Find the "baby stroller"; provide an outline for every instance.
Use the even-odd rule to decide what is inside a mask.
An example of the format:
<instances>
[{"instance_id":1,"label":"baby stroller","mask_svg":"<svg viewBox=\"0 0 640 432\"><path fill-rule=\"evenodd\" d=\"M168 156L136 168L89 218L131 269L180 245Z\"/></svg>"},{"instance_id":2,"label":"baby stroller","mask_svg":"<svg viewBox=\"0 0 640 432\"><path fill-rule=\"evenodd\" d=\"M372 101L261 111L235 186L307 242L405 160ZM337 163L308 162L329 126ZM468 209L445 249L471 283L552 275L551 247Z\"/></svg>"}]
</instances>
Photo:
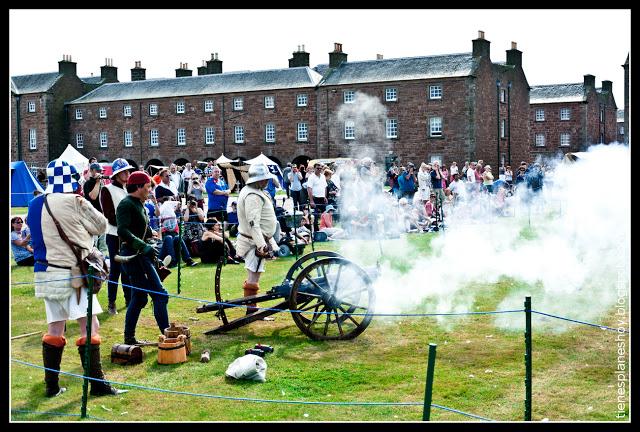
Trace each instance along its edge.
<instances>
[{"instance_id":1,"label":"baby stroller","mask_svg":"<svg viewBox=\"0 0 640 432\"><path fill-rule=\"evenodd\" d=\"M276 207L276 216L280 225L281 235L279 240L277 243L279 247L278 256L283 257L294 254L299 255L303 255L306 244L299 238L295 238L295 230L298 229L302 226L302 217L303 213L299 211L295 211L293 215L289 213L281 207Z\"/></svg>"}]
</instances>

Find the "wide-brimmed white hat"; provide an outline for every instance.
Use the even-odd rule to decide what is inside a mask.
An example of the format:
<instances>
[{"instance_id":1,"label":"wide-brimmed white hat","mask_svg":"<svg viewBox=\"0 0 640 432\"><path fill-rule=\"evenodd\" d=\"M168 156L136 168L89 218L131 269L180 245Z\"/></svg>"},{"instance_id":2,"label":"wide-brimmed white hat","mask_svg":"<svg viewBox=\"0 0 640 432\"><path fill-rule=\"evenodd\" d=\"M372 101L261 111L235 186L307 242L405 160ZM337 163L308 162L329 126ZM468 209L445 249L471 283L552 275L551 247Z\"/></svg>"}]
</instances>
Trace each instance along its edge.
<instances>
[{"instance_id":1,"label":"wide-brimmed white hat","mask_svg":"<svg viewBox=\"0 0 640 432\"><path fill-rule=\"evenodd\" d=\"M259 163L257 164L252 164L248 171L249 178L247 179L246 184L251 184L262 180L275 179L277 177L270 172L266 164Z\"/></svg>"}]
</instances>

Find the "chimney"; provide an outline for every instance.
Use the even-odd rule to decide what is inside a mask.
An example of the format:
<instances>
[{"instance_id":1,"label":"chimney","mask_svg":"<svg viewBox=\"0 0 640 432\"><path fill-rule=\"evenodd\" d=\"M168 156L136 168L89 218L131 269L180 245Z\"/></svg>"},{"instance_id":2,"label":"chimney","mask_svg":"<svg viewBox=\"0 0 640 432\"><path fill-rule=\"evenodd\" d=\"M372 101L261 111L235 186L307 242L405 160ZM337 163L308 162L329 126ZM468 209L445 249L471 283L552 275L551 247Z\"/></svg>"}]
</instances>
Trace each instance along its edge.
<instances>
[{"instance_id":1,"label":"chimney","mask_svg":"<svg viewBox=\"0 0 640 432\"><path fill-rule=\"evenodd\" d=\"M117 67L113 66L113 58L105 58L105 65L101 67L101 77L108 83L118 82L117 73Z\"/></svg>"},{"instance_id":2,"label":"chimney","mask_svg":"<svg viewBox=\"0 0 640 432\"><path fill-rule=\"evenodd\" d=\"M180 63L180 67L177 69L175 69L176 74L176 78L181 77L188 77L192 76L192 70L188 69L188 64L186 63Z\"/></svg>"},{"instance_id":3,"label":"chimney","mask_svg":"<svg viewBox=\"0 0 640 432\"><path fill-rule=\"evenodd\" d=\"M606 91L610 93L612 92L612 81L608 80L603 80L602 83L602 91Z\"/></svg>"},{"instance_id":4,"label":"chimney","mask_svg":"<svg viewBox=\"0 0 640 432\"><path fill-rule=\"evenodd\" d=\"M473 57L486 57L490 60L490 42L484 38L484 31L478 30L478 38L472 41L473 53Z\"/></svg>"},{"instance_id":5,"label":"chimney","mask_svg":"<svg viewBox=\"0 0 640 432\"><path fill-rule=\"evenodd\" d=\"M516 66L522 67L522 52L517 49L517 42L511 42L511 49L506 51L506 64Z\"/></svg>"},{"instance_id":6,"label":"chimney","mask_svg":"<svg viewBox=\"0 0 640 432\"><path fill-rule=\"evenodd\" d=\"M347 54L342 52L342 43L334 43L334 51L329 53L329 67L334 68L338 67L342 63L347 61Z\"/></svg>"},{"instance_id":7,"label":"chimney","mask_svg":"<svg viewBox=\"0 0 640 432\"><path fill-rule=\"evenodd\" d=\"M205 75L207 74L207 69L206 62L204 59L202 62L202 66L198 67L197 70L198 76Z\"/></svg>"},{"instance_id":8,"label":"chimney","mask_svg":"<svg viewBox=\"0 0 640 432\"><path fill-rule=\"evenodd\" d=\"M145 80L146 78L146 69L141 67L141 61L135 61L135 67L131 69L131 81L136 81Z\"/></svg>"},{"instance_id":9,"label":"chimney","mask_svg":"<svg viewBox=\"0 0 640 432\"><path fill-rule=\"evenodd\" d=\"M211 60L210 60L206 62L207 66L207 74L221 74L222 72L222 63L223 62L218 59L218 53L212 53L211 56Z\"/></svg>"},{"instance_id":10,"label":"chimney","mask_svg":"<svg viewBox=\"0 0 640 432\"><path fill-rule=\"evenodd\" d=\"M590 87L594 89L595 89L595 76L588 74L586 75L584 75L584 86L586 87Z\"/></svg>"},{"instance_id":11,"label":"chimney","mask_svg":"<svg viewBox=\"0 0 640 432\"><path fill-rule=\"evenodd\" d=\"M289 59L289 68L296 67L308 67L310 63L309 62L309 53L305 52L304 45L298 47L297 52L293 52L293 57Z\"/></svg>"},{"instance_id":12,"label":"chimney","mask_svg":"<svg viewBox=\"0 0 640 432\"><path fill-rule=\"evenodd\" d=\"M376 60L383 60L383 55L381 54L376 54Z\"/></svg>"},{"instance_id":13,"label":"chimney","mask_svg":"<svg viewBox=\"0 0 640 432\"><path fill-rule=\"evenodd\" d=\"M76 63L72 62L71 55L69 55L63 54L63 60L59 61L59 73L61 74L76 75Z\"/></svg>"}]
</instances>

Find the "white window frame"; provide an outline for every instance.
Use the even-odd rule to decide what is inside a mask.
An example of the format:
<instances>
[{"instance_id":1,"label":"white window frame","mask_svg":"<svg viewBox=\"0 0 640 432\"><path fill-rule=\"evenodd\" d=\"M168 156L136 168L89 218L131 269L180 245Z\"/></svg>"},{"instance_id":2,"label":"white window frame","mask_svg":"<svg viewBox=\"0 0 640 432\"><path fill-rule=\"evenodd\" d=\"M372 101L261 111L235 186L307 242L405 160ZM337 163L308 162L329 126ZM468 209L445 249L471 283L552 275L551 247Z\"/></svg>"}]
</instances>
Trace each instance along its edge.
<instances>
[{"instance_id":1,"label":"white window frame","mask_svg":"<svg viewBox=\"0 0 640 432\"><path fill-rule=\"evenodd\" d=\"M30 128L29 131L29 149L32 150L36 150L37 148L37 132L35 128Z\"/></svg>"},{"instance_id":2,"label":"white window frame","mask_svg":"<svg viewBox=\"0 0 640 432\"><path fill-rule=\"evenodd\" d=\"M306 107L308 104L308 99L307 94L297 94L296 99L296 106L299 107Z\"/></svg>"},{"instance_id":3,"label":"white window frame","mask_svg":"<svg viewBox=\"0 0 640 432\"><path fill-rule=\"evenodd\" d=\"M561 133L560 136L560 146L563 147L569 147L571 144L571 134L569 133Z\"/></svg>"},{"instance_id":4,"label":"white window frame","mask_svg":"<svg viewBox=\"0 0 640 432\"><path fill-rule=\"evenodd\" d=\"M29 101L28 104L28 112L33 113L37 112L36 111L36 105L35 101Z\"/></svg>"},{"instance_id":5,"label":"white window frame","mask_svg":"<svg viewBox=\"0 0 640 432\"><path fill-rule=\"evenodd\" d=\"M214 110L214 101L212 100L205 100L204 103L204 112L213 112Z\"/></svg>"},{"instance_id":6,"label":"white window frame","mask_svg":"<svg viewBox=\"0 0 640 432\"><path fill-rule=\"evenodd\" d=\"M535 120L536 122L540 122L545 121L545 110L542 108L537 108L535 112Z\"/></svg>"},{"instance_id":7,"label":"white window frame","mask_svg":"<svg viewBox=\"0 0 640 432\"><path fill-rule=\"evenodd\" d=\"M267 109L274 109L275 107L275 97L273 96L265 96L264 99L264 108Z\"/></svg>"},{"instance_id":8,"label":"white window frame","mask_svg":"<svg viewBox=\"0 0 640 432\"><path fill-rule=\"evenodd\" d=\"M343 102L346 104L351 104L355 102L355 91L353 90L345 90L343 93Z\"/></svg>"},{"instance_id":9,"label":"white window frame","mask_svg":"<svg viewBox=\"0 0 640 432\"><path fill-rule=\"evenodd\" d=\"M604 118L605 112L604 108L601 108L600 111L600 122L604 122Z\"/></svg>"},{"instance_id":10,"label":"white window frame","mask_svg":"<svg viewBox=\"0 0 640 432\"><path fill-rule=\"evenodd\" d=\"M176 114L183 114L186 112L186 108L185 103L184 101L178 101L180 102L176 102Z\"/></svg>"},{"instance_id":11,"label":"white window frame","mask_svg":"<svg viewBox=\"0 0 640 432\"><path fill-rule=\"evenodd\" d=\"M215 144L215 128L213 127L206 127L205 130L205 145L211 145Z\"/></svg>"},{"instance_id":12,"label":"white window frame","mask_svg":"<svg viewBox=\"0 0 640 432\"><path fill-rule=\"evenodd\" d=\"M157 129L151 129L150 132L150 146L153 147L158 147L159 145L159 130Z\"/></svg>"},{"instance_id":13,"label":"white window frame","mask_svg":"<svg viewBox=\"0 0 640 432\"><path fill-rule=\"evenodd\" d=\"M130 130L125 130L123 134L124 147L131 147L133 146L132 131Z\"/></svg>"},{"instance_id":14,"label":"white window frame","mask_svg":"<svg viewBox=\"0 0 640 432\"><path fill-rule=\"evenodd\" d=\"M100 148L107 148L108 146L108 133L106 132L100 132L99 136L100 142Z\"/></svg>"},{"instance_id":15,"label":"white window frame","mask_svg":"<svg viewBox=\"0 0 640 432\"><path fill-rule=\"evenodd\" d=\"M265 125L265 142L270 143L275 143L276 141L276 129L275 124L271 123L269 123Z\"/></svg>"},{"instance_id":16,"label":"white window frame","mask_svg":"<svg viewBox=\"0 0 640 432\"><path fill-rule=\"evenodd\" d=\"M237 144L241 144L245 143L245 138L244 127L242 126L235 126L234 129L234 142Z\"/></svg>"},{"instance_id":17,"label":"white window frame","mask_svg":"<svg viewBox=\"0 0 640 432\"><path fill-rule=\"evenodd\" d=\"M244 102L243 99L245 98L241 97L234 97L233 100L233 111L242 111L243 109Z\"/></svg>"},{"instance_id":18,"label":"white window frame","mask_svg":"<svg viewBox=\"0 0 640 432\"><path fill-rule=\"evenodd\" d=\"M388 87L390 88L385 88L385 101L390 102L395 102L398 100L397 93L397 88L393 87Z\"/></svg>"},{"instance_id":19,"label":"white window frame","mask_svg":"<svg viewBox=\"0 0 640 432\"><path fill-rule=\"evenodd\" d=\"M186 146L186 128L179 128L178 127L176 136L177 140L176 142L178 146Z\"/></svg>"},{"instance_id":20,"label":"white window frame","mask_svg":"<svg viewBox=\"0 0 640 432\"><path fill-rule=\"evenodd\" d=\"M538 147L545 147L545 141L546 141L544 133L536 133L535 136L535 146Z\"/></svg>"},{"instance_id":21,"label":"white window frame","mask_svg":"<svg viewBox=\"0 0 640 432\"><path fill-rule=\"evenodd\" d=\"M107 111L106 107L100 107L99 110L99 118L104 119L108 118L107 117Z\"/></svg>"},{"instance_id":22,"label":"white window frame","mask_svg":"<svg viewBox=\"0 0 640 432\"><path fill-rule=\"evenodd\" d=\"M619 133L620 135L624 135L625 131L624 133L624 126L619 126Z\"/></svg>"},{"instance_id":23,"label":"white window frame","mask_svg":"<svg viewBox=\"0 0 640 432\"><path fill-rule=\"evenodd\" d=\"M84 148L84 137L83 133L76 133L76 148L80 149Z\"/></svg>"},{"instance_id":24,"label":"white window frame","mask_svg":"<svg viewBox=\"0 0 640 432\"><path fill-rule=\"evenodd\" d=\"M442 99L443 95L443 88L442 84L431 84L433 85L429 85L429 99L432 100L437 100Z\"/></svg>"},{"instance_id":25,"label":"white window frame","mask_svg":"<svg viewBox=\"0 0 640 432\"><path fill-rule=\"evenodd\" d=\"M308 124L304 122L301 122L297 123L297 141L300 142L307 142L308 140Z\"/></svg>"},{"instance_id":26,"label":"white window frame","mask_svg":"<svg viewBox=\"0 0 640 432\"><path fill-rule=\"evenodd\" d=\"M398 123L397 119L387 119L386 122L385 129L386 133L386 137L387 139L391 139L398 138Z\"/></svg>"},{"instance_id":27,"label":"white window frame","mask_svg":"<svg viewBox=\"0 0 640 432\"><path fill-rule=\"evenodd\" d=\"M132 109L131 105L123 105L123 116L126 117L132 117Z\"/></svg>"},{"instance_id":28,"label":"white window frame","mask_svg":"<svg viewBox=\"0 0 640 432\"><path fill-rule=\"evenodd\" d=\"M429 120L429 136L432 137L441 137L442 135L442 130L443 118L441 117L430 117Z\"/></svg>"},{"instance_id":29,"label":"white window frame","mask_svg":"<svg viewBox=\"0 0 640 432\"><path fill-rule=\"evenodd\" d=\"M76 108L75 113L75 119L78 120L82 120L83 118L83 110L79 108Z\"/></svg>"},{"instance_id":30,"label":"white window frame","mask_svg":"<svg viewBox=\"0 0 640 432\"><path fill-rule=\"evenodd\" d=\"M507 90L502 88L500 90L500 102L502 103L506 103Z\"/></svg>"},{"instance_id":31,"label":"white window frame","mask_svg":"<svg viewBox=\"0 0 640 432\"><path fill-rule=\"evenodd\" d=\"M157 103L150 103L149 106L149 115L152 116L157 116L158 114L159 108Z\"/></svg>"},{"instance_id":32,"label":"white window frame","mask_svg":"<svg viewBox=\"0 0 640 432\"><path fill-rule=\"evenodd\" d=\"M347 140L353 140L356 138L355 129L355 121L351 120L346 120L344 123L344 139Z\"/></svg>"},{"instance_id":33,"label":"white window frame","mask_svg":"<svg viewBox=\"0 0 640 432\"><path fill-rule=\"evenodd\" d=\"M560 111L560 120L562 121L566 121L571 119L571 112L570 108L561 108Z\"/></svg>"},{"instance_id":34,"label":"white window frame","mask_svg":"<svg viewBox=\"0 0 640 432\"><path fill-rule=\"evenodd\" d=\"M500 128L500 137L502 138L506 138L506 119L502 119L501 121Z\"/></svg>"}]
</instances>

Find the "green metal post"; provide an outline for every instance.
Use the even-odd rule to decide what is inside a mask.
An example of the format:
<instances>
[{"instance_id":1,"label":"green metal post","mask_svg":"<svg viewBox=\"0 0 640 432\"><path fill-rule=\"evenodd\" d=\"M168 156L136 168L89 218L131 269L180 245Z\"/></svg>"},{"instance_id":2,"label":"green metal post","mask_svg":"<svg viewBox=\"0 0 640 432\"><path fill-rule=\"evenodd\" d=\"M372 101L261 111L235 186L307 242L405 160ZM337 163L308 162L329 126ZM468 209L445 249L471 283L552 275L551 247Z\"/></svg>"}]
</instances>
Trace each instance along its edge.
<instances>
[{"instance_id":1,"label":"green metal post","mask_svg":"<svg viewBox=\"0 0 640 432\"><path fill-rule=\"evenodd\" d=\"M223 243L223 249L222 247L223 253L223 262L226 266L227 260L226 246L225 233L225 224L224 215L221 222L221 227Z\"/></svg>"},{"instance_id":2,"label":"green metal post","mask_svg":"<svg viewBox=\"0 0 640 432\"><path fill-rule=\"evenodd\" d=\"M93 286L94 282L93 273L94 275L93 269L89 266L87 296L88 301L87 312L85 355L83 360L84 366L84 376L88 378L90 371L90 346L91 340L92 318ZM81 413L81 418L86 418L87 414L86 413L89 379L84 377Z\"/></svg>"},{"instance_id":3,"label":"green metal post","mask_svg":"<svg viewBox=\"0 0 640 432\"><path fill-rule=\"evenodd\" d=\"M532 340L531 315L531 297L527 296L524 303L525 311L525 404L524 421L531 421L532 417Z\"/></svg>"},{"instance_id":4,"label":"green metal post","mask_svg":"<svg viewBox=\"0 0 640 432\"><path fill-rule=\"evenodd\" d=\"M431 408L434 374L436 354L436 344L430 343L429 346L428 365L426 378L425 395L422 421L430 421L430 412Z\"/></svg>"},{"instance_id":5,"label":"green metal post","mask_svg":"<svg viewBox=\"0 0 640 432\"><path fill-rule=\"evenodd\" d=\"M179 221L179 230L178 249L177 256L178 264L177 287L177 293L180 294L181 274L182 246L181 248L182 242L183 221Z\"/></svg>"}]
</instances>

